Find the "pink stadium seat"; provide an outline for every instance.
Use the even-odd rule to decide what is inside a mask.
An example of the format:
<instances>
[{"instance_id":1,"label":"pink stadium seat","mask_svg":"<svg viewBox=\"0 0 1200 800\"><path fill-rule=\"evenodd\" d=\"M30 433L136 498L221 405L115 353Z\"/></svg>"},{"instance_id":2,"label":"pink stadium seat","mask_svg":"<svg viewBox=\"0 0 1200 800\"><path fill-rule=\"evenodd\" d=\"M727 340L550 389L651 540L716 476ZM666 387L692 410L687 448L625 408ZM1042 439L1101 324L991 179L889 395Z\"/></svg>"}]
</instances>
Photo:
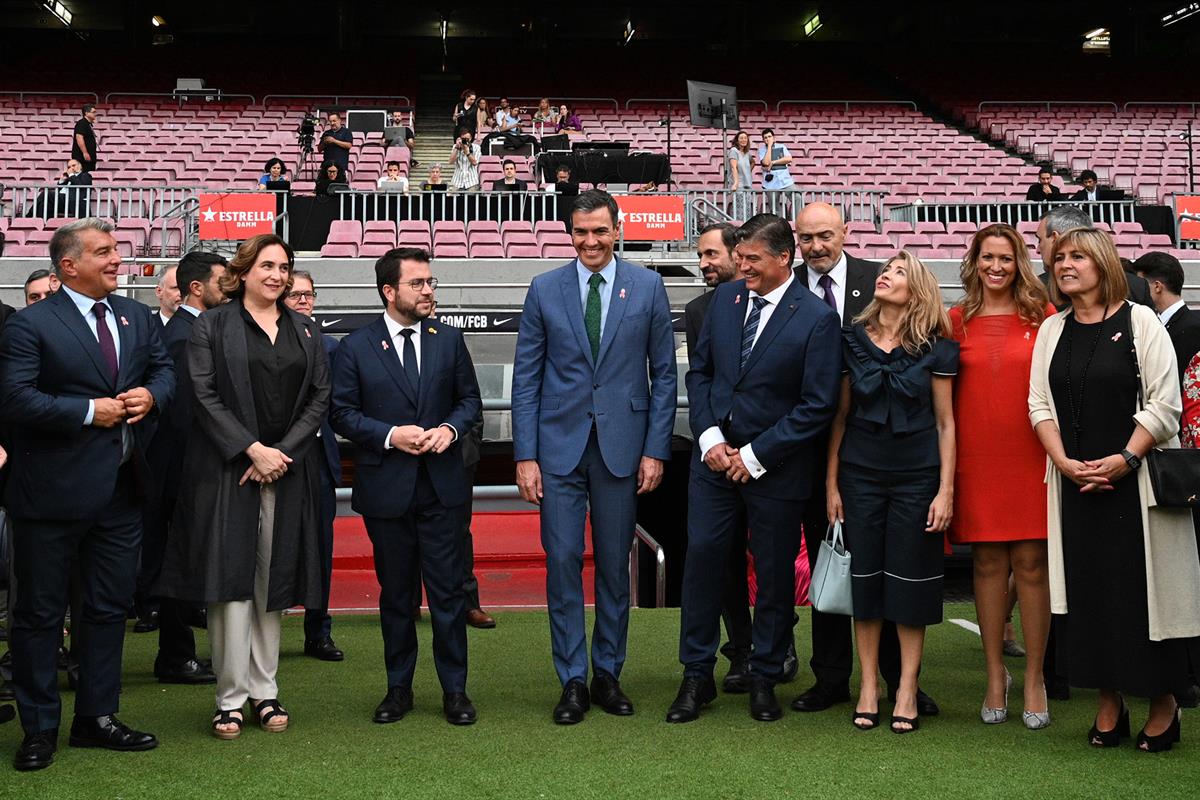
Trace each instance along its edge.
<instances>
[{"instance_id":1,"label":"pink stadium seat","mask_svg":"<svg viewBox=\"0 0 1200 800\"><path fill-rule=\"evenodd\" d=\"M396 223L390 220L376 220L366 222L363 228L364 242L368 233L384 233L390 236L391 240L395 241L397 233L397 228Z\"/></svg>"},{"instance_id":2,"label":"pink stadium seat","mask_svg":"<svg viewBox=\"0 0 1200 800\"><path fill-rule=\"evenodd\" d=\"M386 254L395 245L389 244L364 241L363 245L358 249L358 257L363 258L379 258Z\"/></svg>"},{"instance_id":3,"label":"pink stadium seat","mask_svg":"<svg viewBox=\"0 0 1200 800\"><path fill-rule=\"evenodd\" d=\"M42 258L47 257L47 252L45 246L27 245L16 244L18 245L9 245L5 247L4 256L15 257Z\"/></svg>"},{"instance_id":4,"label":"pink stadium seat","mask_svg":"<svg viewBox=\"0 0 1200 800\"><path fill-rule=\"evenodd\" d=\"M504 248L498 243L479 243L473 242L470 246L470 258L504 258Z\"/></svg>"},{"instance_id":5,"label":"pink stadium seat","mask_svg":"<svg viewBox=\"0 0 1200 800\"><path fill-rule=\"evenodd\" d=\"M1112 224L1112 231L1116 234L1138 234L1143 233L1143 229L1141 223L1135 222L1116 222Z\"/></svg>"},{"instance_id":6,"label":"pink stadium seat","mask_svg":"<svg viewBox=\"0 0 1200 800\"><path fill-rule=\"evenodd\" d=\"M964 234L972 237L978 228L975 223L967 222L951 222L946 225L947 234Z\"/></svg>"},{"instance_id":7,"label":"pink stadium seat","mask_svg":"<svg viewBox=\"0 0 1200 800\"><path fill-rule=\"evenodd\" d=\"M465 240L465 233L463 240L456 242L448 242L444 243L440 241L435 243L433 255L438 258L464 258L468 257L468 249Z\"/></svg>"},{"instance_id":8,"label":"pink stadium seat","mask_svg":"<svg viewBox=\"0 0 1200 800\"><path fill-rule=\"evenodd\" d=\"M556 258L554 259L564 258L568 259L575 258L577 254L573 246L569 244L544 244L541 249L541 257L546 258Z\"/></svg>"},{"instance_id":9,"label":"pink stadium seat","mask_svg":"<svg viewBox=\"0 0 1200 800\"><path fill-rule=\"evenodd\" d=\"M331 223L330 230L330 237L327 241L348 241L359 242L362 240L363 230L362 223L356 220L336 220ZM332 237L336 234L345 238L332 239Z\"/></svg>"},{"instance_id":10,"label":"pink stadium seat","mask_svg":"<svg viewBox=\"0 0 1200 800\"><path fill-rule=\"evenodd\" d=\"M416 247L429 251L431 248L431 239L428 232L412 231L403 231L398 235L397 247Z\"/></svg>"},{"instance_id":11,"label":"pink stadium seat","mask_svg":"<svg viewBox=\"0 0 1200 800\"><path fill-rule=\"evenodd\" d=\"M540 258L542 251L541 247L535 244L514 244L505 246L505 256L508 258ZM573 255L575 250L572 250Z\"/></svg>"},{"instance_id":12,"label":"pink stadium seat","mask_svg":"<svg viewBox=\"0 0 1200 800\"><path fill-rule=\"evenodd\" d=\"M915 232L919 234L939 234L945 232L945 226L940 222L928 221L930 222L918 222L915 226Z\"/></svg>"},{"instance_id":13,"label":"pink stadium seat","mask_svg":"<svg viewBox=\"0 0 1200 800\"><path fill-rule=\"evenodd\" d=\"M322 247L320 252L323 257L354 258L359 256L359 246L355 243L327 243Z\"/></svg>"},{"instance_id":14,"label":"pink stadium seat","mask_svg":"<svg viewBox=\"0 0 1200 800\"><path fill-rule=\"evenodd\" d=\"M923 234L918 234L914 233L908 234L902 233L895 236L893 239L898 249L928 248L931 244L930 237Z\"/></svg>"}]
</instances>

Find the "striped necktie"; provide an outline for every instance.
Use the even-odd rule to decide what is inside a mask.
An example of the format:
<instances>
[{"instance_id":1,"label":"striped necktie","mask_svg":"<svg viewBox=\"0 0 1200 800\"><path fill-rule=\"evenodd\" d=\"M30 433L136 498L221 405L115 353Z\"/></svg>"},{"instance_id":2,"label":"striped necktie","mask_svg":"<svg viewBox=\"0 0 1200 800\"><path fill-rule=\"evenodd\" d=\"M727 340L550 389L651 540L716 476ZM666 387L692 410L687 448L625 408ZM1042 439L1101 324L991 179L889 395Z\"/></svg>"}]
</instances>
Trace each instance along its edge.
<instances>
[{"instance_id":1,"label":"striped necktie","mask_svg":"<svg viewBox=\"0 0 1200 800\"><path fill-rule=\"evenodd\" d=\"M765 298L756 296L751 298L753 306L748 315L744 324L741 350L740 369L744 369L753 347L760 320L761 310L768 302Z\"/></svg>"}]
</instances>

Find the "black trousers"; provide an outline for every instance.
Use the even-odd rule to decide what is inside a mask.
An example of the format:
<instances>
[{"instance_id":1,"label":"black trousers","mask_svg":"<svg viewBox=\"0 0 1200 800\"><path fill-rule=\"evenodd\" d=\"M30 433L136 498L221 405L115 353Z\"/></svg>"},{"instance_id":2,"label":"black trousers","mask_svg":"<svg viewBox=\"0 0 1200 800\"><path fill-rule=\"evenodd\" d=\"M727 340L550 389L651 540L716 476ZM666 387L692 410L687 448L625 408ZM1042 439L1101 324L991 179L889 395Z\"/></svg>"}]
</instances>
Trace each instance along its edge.
<instances>
[{"instance_id":1,"label":"black trousers","mask_svg":"<svg viewBox=\"0 0 1200 800\"><path fill-rule=\"evenodd\" d=\"M14 520L14 559L19 588L12 627L13 679L22 725L27 733L59 728L62 706L57 687L57 655L67 602L70 565L77 560L80 568L82 604L81 619L74 621L73 649L78 649L80 680L74 707L76 716L91 717L112 714L118 710L125 623L136 585L138 551L142 534L142 510L135 493L131 467L121 467L112 500L97 518L82 520Z\"/></svg>"},{"instance_id":2,"label":"black trousers","mask_svg":"<svg viewBox=\"0 0 1200 800\"><path fill-rule=\"evenodd\" d=\"M175 505L175 497L160 496L146 501L143 514L143 533L136 594L142 604L155 603L159 610L159 649L155 665L169 668L176 667L196 657L195 637L188 621L189 604L172 598L152 597L149 589L157 581L162 564L171 520Z\"/></svg>"},{"instance_id":3,"label":"black trousers","mask_svg":"<svg viewBox=\"0 0 1200 800\"><path fill-rule=\"evenodd\" d=\"M322 593L322 601L319 608L306 608L304 619L305 640L319 640L331 636L331 618L328 612L332 572L333 538L333 528L337 510L336 497L336 489L328 466L323 461L320 469L319 510L320 518L319 547Z\"/></svg>"},{"instance_id":4,"label":"black trousers","mask_svg":"<svg viewBox=\"0 0 1200 800\"><path fill-rule=\"evenodd\" d=\"M388 686L411 687L418 651L412 600L418 562L428 598L433 629L433 656L438 677L445 692L464 692L467 673L466 607L461 582L459 508L447 508L441 505L425 467L420 465L411 506L407 514L398 518L365 518L366 529L373 545L375 567L380 587L380 612Z\"/></svg>"},{"instance_id":5,"label":"black trousers","mask_svg":"<svg viewBox=\"0 0 1200 800\"><path fill-rule=\"evenodd\" d=\"M749 659L752 649L752 620L748 600L749 595L747 550L748 544L747 530L743 521L740 531L735 532L732 539L722 597L722 616L727 638L726 644L721 647L721 653L732 662ZM789 635L789 645L794 647L794 632Z\"/></svg>"},{"instance_id":6,"label":"black trousers","mask_svg":"<svg viewBox=\"0 0 1200 800\"><path fill-rule=\"evenodd\" d=\"M473 511L473 497L470 493L466 502L461 506L460 537L462 572L462 584L467 610L480 609L479 584L474 572L473 537L471 526ZM420 564L416 563L417 575L413 583L412 605L414 609L420 609L422 597L421 590ZM477 463L466 466L468 485L473 487Z\"/></svg>"}]
</instances>

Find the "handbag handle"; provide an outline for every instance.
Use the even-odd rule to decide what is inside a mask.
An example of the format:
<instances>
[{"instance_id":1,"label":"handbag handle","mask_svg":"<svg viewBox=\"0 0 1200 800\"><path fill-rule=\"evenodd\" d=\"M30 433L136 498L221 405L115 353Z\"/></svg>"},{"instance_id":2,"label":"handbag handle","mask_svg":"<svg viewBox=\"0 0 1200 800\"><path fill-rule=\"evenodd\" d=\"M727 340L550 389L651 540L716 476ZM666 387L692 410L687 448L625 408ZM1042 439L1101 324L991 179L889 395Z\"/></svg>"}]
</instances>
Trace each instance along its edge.
<instances>
[{"instance_id":1,"label":"handbag handle","mask_svg":"<svg viewBox=\"0 0 1200 800\"><path fill-rule=\"evenodd\" d=\"M845 551L844 534L843 536L842 522L838 520L829 524L825 537L825 540L835 552L841 553Z\"/></svg>"}]
</instances>

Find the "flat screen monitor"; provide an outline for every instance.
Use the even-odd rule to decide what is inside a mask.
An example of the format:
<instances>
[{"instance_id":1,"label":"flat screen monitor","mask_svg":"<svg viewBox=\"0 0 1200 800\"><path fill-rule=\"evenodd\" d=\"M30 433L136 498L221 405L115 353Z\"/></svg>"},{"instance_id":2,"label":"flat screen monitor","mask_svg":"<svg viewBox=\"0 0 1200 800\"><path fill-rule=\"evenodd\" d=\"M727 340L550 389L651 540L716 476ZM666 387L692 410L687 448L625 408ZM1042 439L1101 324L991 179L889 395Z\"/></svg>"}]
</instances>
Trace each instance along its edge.
<instances>
[{"instance_id":1,"label":"flat screen monitor","mask_svg":"<svg viewBox=\"0 0 1200 800\"><path fill-rule=\"evenodd\" d=\"M688 80L687 85L691 124L695 127L737 129L739 125L736 87Z\"/></svg>"}]
</instances>

